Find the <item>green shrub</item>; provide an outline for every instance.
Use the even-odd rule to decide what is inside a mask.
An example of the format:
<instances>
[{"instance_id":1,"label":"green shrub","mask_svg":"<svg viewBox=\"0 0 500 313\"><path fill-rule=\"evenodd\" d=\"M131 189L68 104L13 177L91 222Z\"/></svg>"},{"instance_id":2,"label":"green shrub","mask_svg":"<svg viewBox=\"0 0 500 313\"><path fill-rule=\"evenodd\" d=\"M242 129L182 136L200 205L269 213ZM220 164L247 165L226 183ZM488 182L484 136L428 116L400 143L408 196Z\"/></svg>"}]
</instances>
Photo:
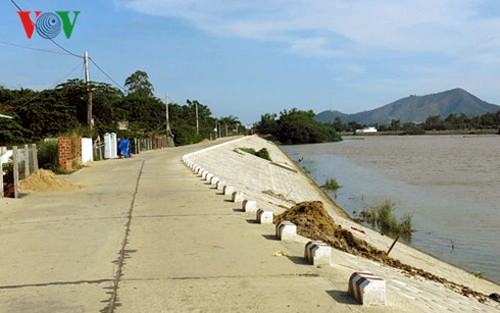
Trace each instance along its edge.
<instances>
[{"instance_id":1,"label":"green shrub","mask_svg":"<svg viewBox=\"0 0 500 313\"><path fill-rule=\"evenodd\" d=\"M5 173L3 177L3 180L4 184L9 184L14 182L13 167L13 163L11 159L6 163L3 163L2 165L2 169L3 173L0 173L1 174Z\"/></svg>"},{"instance_id":2,"label":"green shrub","mask_svg":"<svg viewBox=\"0 0 500 313\"><path fill-rule=\"evenodd\" d=\"M262 148L262 149L256 152L255 155L266 160L271 161L272 161L270 157L269 151L265 148Z\"/></svg>"},{"instance_id":3,"label":"green shrub","mask_svg":"<svg viewBox=\"0 0 500 313\"><path fill-rule=\"evenodd\" d=\"M338 182L337 182L335 178L330 178L332 179L327 179L325 183L322 187L329 190L336 190L342 187L341 186Z\"/></svg>"},{"instance_id":4,"label":"green shrub","mask_svg":"<svg viewBox=\"0 0 500 313\"><path fill-rule=\"evenodd\" d=\"M38 146L38 158L39 168L45 169L49 169L58 174L60 171L58 152L58 144L57 140L47 140L42 142Z\"/></svg>"},{"instance_id":5,"label":"green shrub","mask_svg":"<svg viewBox=\"0 0 500 313\"><path fill-rule=\"evenodd\" d=\"M272 160L270 157L269 152L266 148L263 148L258 151L257 152L254 148L250 148L244 147L245 148L240 148L240 150L245 152L256 156L269 161L273 161Z\"/></svg>"},{"instance_id":6,"label":"green shrub","mask_svg":"<svg viewBox=\"0 0 500 313\"><path fill-rule=\"evenodd\" d=\"M394 215L393 211L394 209L394 204L390 201L385 201L374 208L362 210L360 214L362 219L362 220L369 223L374 227L378 228L383 234L395 236L400 233L403 237L410 238L413 231L412 226L412 216L408 214L404 216L398 221Z\"/></svg>"}]
</instances>

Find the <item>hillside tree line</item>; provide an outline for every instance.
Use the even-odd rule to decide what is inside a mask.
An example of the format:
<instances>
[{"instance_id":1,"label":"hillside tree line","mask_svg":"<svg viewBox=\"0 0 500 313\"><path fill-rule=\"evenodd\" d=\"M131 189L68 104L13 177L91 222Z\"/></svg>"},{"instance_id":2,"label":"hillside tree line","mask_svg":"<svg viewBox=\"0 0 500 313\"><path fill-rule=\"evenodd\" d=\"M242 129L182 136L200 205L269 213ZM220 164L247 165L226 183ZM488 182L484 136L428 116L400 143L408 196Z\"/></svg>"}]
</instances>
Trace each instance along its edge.
<instances>
[{"instance_id":1,"label":"hillside tree line","mask_svg":"<svg viewBox=\"0 0 500 313\"><path fill-rule=\"evenodd\" d=\"M406 122L404 123L397 119L391 120L390 124L378 124L368 126L375 126L380 131L400 132L400 133L417 135L418 134L423 134L427 131L462 131L485 130L497 130L500 134L500 111L499 111L469 118L464 114L449 114L445 119L438 115L429 116L423 123ZM354 121L344 123L339 116L330 124L338 132L353 132L357 129L361 129L367 126L358 123Z\"/></svg>"},{"instance_id":2,"label":"hillside tree line","mask_svg":"<svg viewBox=\"0 0 500 313\"><path fill-rule=\"evenodd\" d=\"M107 132L116 132L120 138L139 137L166 133L166 105L154 95L154 89L146 72L138 70L125 80L124 91L109 84L100 82L91 82L94 127L91 131L87 126L87 85L82 79L71 79L51 89L39 91L23 88L12 90L0 86L0 114L11 116L12 119L0 119L0 145L5 145L37 142L45 138L61 135L77 134L95 138ZM241 133L244 129L238 119L233 116L214 118L209 107L195 100L187 100L185 104L169 103L170 125L176 145L195 143L207 138L213 138L219 135L227 136ZM119 130L117 124L122 121L128 122L128 130ZM196 106L198 110L199 129L196 126ZM215 131L216 127L223 128L224 131Z\"/></svg>"}]
</instances>

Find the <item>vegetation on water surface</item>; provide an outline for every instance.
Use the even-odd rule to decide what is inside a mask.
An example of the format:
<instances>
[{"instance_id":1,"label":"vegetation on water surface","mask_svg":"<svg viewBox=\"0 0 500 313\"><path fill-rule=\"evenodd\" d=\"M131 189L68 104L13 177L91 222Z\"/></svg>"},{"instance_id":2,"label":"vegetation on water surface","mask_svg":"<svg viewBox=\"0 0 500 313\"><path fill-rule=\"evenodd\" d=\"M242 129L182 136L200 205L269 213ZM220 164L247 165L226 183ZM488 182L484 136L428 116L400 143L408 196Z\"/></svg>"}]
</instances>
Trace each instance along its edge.
<instances>
[{"instance_id":1,"label":"vegetation on water surface","mask_svg":"<svg viewBox=\"0 0 500 313\"><path fill-rule=\"evenodd\" d=\"M266 148L263 148L257 151L255 149L251 148L246 148L246 147L244 148L240 148L240 150L256 156L269 161L272 161L269 152Z\"/></svg>"},{"instance_id":2,"label":"vegetation on water surface","mask_svg":"<svg viewBox=\"0 0 500 313\"><path fill-rule=\"evenodd\" d=\"M341 186L337 181L335 178L329 178L331 179L327 179L325 183L322 187L328 190L336 190L340 188L341 188Z\"/></svg>"},{"instance_id":3,"label":"vegetation on water surface","mask_svg":"<svg viewBox=\"0 0 500 313\"><path fill-rule=\"evenodd\" d=\"M394 215L394 203L390 201L384 201L384 202L370 209L364 209L360 214L363 222L367 222L381 231L381 233L392 236L397 236L395 235L401 234L403 237L410 238L413 231L412 226L412 218L410 214L405 215L398 221Z\"/></svg>"},{"instance_id":4,"label":"vegetation on water surface","mask_svg":"<svg viewBox=\"0 0 500 313\"><path fill-rule=\"evenodd\" d=\"M295 109L289 111L285 110L280 113L279 119L276 114L265 114L261 116L261 120L257 123L256 128L257 133L264 135L270 135L283 144L300 144L317 143L341 141L342 138L331 125L324 124L319 122L315 119L315 114L312 110L308 111L304 111Z\"/></svg>"}]
</instances>

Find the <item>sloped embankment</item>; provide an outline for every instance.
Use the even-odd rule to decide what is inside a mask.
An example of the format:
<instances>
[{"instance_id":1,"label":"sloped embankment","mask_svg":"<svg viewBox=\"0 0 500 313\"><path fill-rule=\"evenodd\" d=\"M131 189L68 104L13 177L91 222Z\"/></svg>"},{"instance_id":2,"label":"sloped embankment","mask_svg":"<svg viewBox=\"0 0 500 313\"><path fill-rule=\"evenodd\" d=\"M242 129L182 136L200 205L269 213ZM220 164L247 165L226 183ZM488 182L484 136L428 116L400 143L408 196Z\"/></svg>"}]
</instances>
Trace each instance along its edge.
<instances>
[{"instance_id":1,"label":"sloped embankment","mask_svg":"<svg viewBox=\"0 0 500 313\"><path fill-rule=\"evenodd\" d=\"M279 215L275 216L274 223L276 224L286 220L292 222L297 225L297 232L301 235L308 238L316 240L322 240L335 248L349 253L367 258L404 271L409 275L414 276L420 276L441 283L455 291L466 296L472 296L482 303L489 297L482 293L474 291L463 285L459 284L412 266L405 264L398 260L390 257L383 251L377 249L361 239L357 238L349 231L336 224L323 206L323 202L317 201L311 202L301 202Z\"/></svg>"}]
</instances>

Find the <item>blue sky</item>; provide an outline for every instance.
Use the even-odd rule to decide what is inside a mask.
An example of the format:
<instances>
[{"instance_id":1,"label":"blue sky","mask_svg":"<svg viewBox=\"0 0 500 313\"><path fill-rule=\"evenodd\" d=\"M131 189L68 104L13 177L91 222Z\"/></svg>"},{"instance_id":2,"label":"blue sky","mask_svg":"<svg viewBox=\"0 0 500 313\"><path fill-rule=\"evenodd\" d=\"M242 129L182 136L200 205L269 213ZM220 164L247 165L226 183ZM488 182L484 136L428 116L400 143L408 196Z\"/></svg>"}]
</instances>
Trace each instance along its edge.
<instances>
[{"instance_id":1,"label":"blue sky","mask_svg":"<svg viewBox=\"0 0 500 313\"><path fill-rule=\"evenodd\" d=\"M87 49L93 59L120 84L138 68L147 72L159 98L164 98L166 94L174 101L183 104L188 99L197 100L210 106L215 116L237 115L246 124L259 120L261 114L290 108L311 109L318 113L324 110L337 110L350 113L373 109L411 94L422 95L460 87L491 103L500 104L500 2L494 0L255 0L15 0L23 10L60 11L81 11L71 38L67 40L62 34L54 40L79 56ZM49 89L69 78L83 78L82 60L72 56L22 49L9 44L60 52L59 48L35 34L31 40L27 39L15 6L8 0L0 2L0 84L10 88ZM110 82L96 67L91 65L91 80Z\"/></svg>"}]
</instances>

